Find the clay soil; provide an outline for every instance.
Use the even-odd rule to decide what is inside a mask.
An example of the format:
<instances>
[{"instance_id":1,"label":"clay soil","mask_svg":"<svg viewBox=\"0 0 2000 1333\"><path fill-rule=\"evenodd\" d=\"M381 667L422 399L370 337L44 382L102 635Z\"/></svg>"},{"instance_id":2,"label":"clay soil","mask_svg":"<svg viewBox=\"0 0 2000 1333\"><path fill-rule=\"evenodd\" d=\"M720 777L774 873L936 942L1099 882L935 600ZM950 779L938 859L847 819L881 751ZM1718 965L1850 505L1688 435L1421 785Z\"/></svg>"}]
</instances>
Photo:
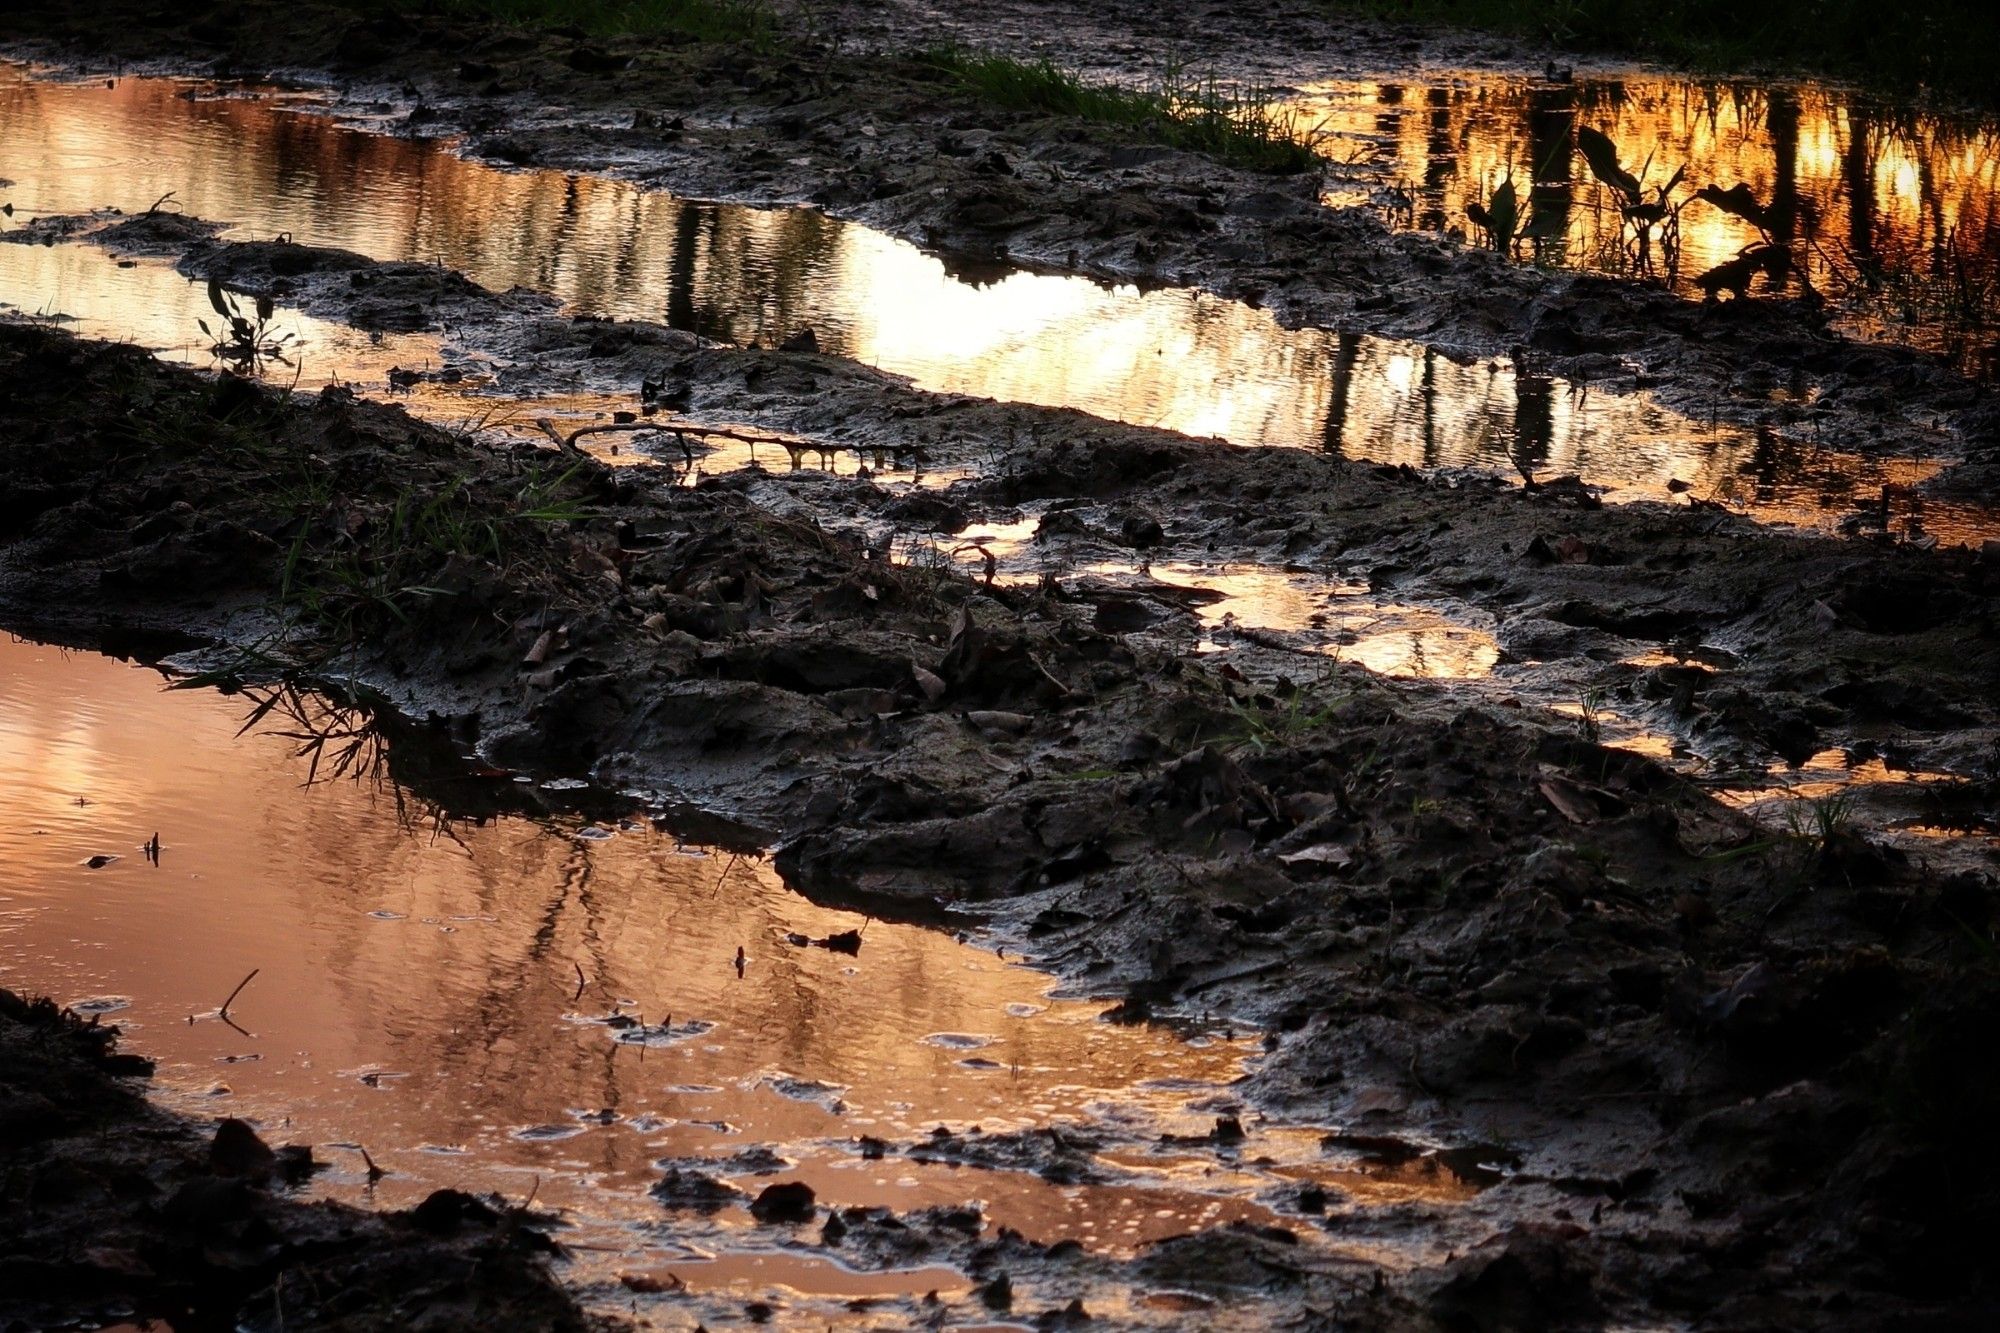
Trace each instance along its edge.
<instances>
[{"instance_id":1,"label":"clay soil","mask_svg":"<svg viewBox=\"0 0 2000 1333\"><path fill-rule=\"evenodd\" d=\"M744 471L677 486L667 469L614 469L574 452L453 435L338 389L303 399L27 324L0 329L0 621L76 643L199 646L222 676L358 680L409 723L493 764L655 788L779 850L790 881L816 898L920 917L954 905L1134 1021L1177 1006L1222 1008L1263 1024L1271 1052L1249 1093L1264 1110L1330 1124L1384 1160L1434 1142L1518 1203L1515 1222L1441 1268L1370 1277L1287 1262L1285 1236L1229 1230L1165 1244L1136 1267L1164 1285L1285 1301L1299 1327L1524 1329L1667 1321L1730 1328L1973 1326L1996 1313L1985 1241L2000 1223L2000 1182L1979 1144L1997 1097L1990 1056L2000 1025L1991 876L1932 864L1836 817L1774 831L1651 760L1596 744L1573 719L1386 678L1278 643L1200 656L1188 600L1146 579L997 584L956 567L889 560L880 532L947 533L1055 500L1045 539L1080 554L1233 559L1354 576L1397 596L1447 595L1494 615L1503 653L1569 663L1750 763L1854 743L1968 774L1955 799L1990 810L2000 698L1999 561L1990 553L1796 537L1700 508L1599 505L1580 485L1443 482L1298 451L1237 449L1063 412L943 397L811 352L720 347L659 327L586 321L440 273L294 246L225 244L186 222L123 242L198 275L366 326L388 307L627 387L664 377L693 405L947 462L1003 452L1005 465L921 497L856 478ZM422 15L367 19L314 3L139 22L117 5L10 10L0 32L61 40L95 58L222 59L233 73L316 67L421 88L491 156L580 166L629 141L661 148L665 111L734 106L742 136L676 162L695 192L806 198L962 252L1172 277L1270 301L1288 317L1540 352L1571 373L1612 360L1750 423L1783 415L1748 366L1800 368L1859 449L1935 449L1942 416L1974 482L1991 451L1985 391L1910 353L1841 343L1790 302L1702 308L1627 285L1508 269L1315 206L1309 192L1059 123L974 109L906 63L806 44L785 56L500 32ZM11 1000L0 1013L9 1173L39 1203L0 1222L0 1263L37 1275L27 1322L87 1311L85 1271L116 1271L136 1310L232 1320L283 1286L287 1327L314 1322L292 1279L331 1264L371 1300L397 1302L413 1219L296 1206L254 1183L215 1185L200 1143L148 1110L105 1064L103 1035ZM509 1324L578 1318L519 1251L520 1219L451 1202L462 1235L422 1241L477 1258L478 1283L435 1299L457 1319L508 1301ZM214 1209L253 1258L150 1240L181 1198ZM523 90L565 99L578 123L523 134L504 110ZM33 1104L50 1068L79 1089L59 1114ZM944 133L978 143L971 157L904 151ZM394 1313L345 1315L327 1303L324 1326L393 1326ZM866 71L876 135L858 136L855 86ZM1297 1229L1339 1225L1302 1196Z\"/></svg>"}]
</instances>

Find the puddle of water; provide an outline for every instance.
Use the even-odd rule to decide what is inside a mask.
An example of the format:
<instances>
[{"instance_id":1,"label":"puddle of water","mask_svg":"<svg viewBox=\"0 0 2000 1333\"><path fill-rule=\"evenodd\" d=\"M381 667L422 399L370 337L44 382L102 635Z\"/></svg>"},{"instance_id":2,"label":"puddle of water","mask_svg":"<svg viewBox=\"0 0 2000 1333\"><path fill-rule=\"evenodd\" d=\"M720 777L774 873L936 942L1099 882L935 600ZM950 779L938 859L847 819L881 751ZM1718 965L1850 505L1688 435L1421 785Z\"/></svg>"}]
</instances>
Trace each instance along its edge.
<instances>
[{"instance_id":1,"label":"puddle of water","mask_svg":"<svg viewBox=\"0 0 2000 1333\"><path fill-rule=\"evenodd\" d=\"M1197 610L1202 623L1210 631L1242 628L1288 632L1320 653L1364 667L1380 675L1409 678L1471 680L1488 676L1499 659L1499 647L1487 630L1453 620L1431 609L1372 601L1366 588L1311 574L1261 567L1164 564L1149 567L1154 578L1180 587L1207 589L1221 596Z\"/></svg>"},{"instance_id":2,"label":"puddle of water","mask_svg":"<svg viewBox=\"0 0 2000 1333\"><path fill-rule=\"evenodd\" d=\"M1964 779L1948 773L1893 767L1877 757L1854 755L1838 748L1821 751L1796 768L1775 762L1759 781L1732 781L1713 790L1715 797L1778 830L1815 840L1836 829L1856 828L1919 856L1939 870L1966 869L1980 875L2000 866L2000 808Z\"/></svg>"},{"instance_id":3,"label":"puddle of water","mask_svg":"<svg viewBox=\"0 0 2000 1333\"><path fill-rule=\"evenodd\" d=\"M911 377L920 387L1053 406L1240 443L1319 448L1370 461L1554 475L1572 471L1624 498L1669 498L1673 482L1776 521L1828 527L1887 485L1909 485L1936 464L1875 464L1837 451L1788 446L1682 418L1641 395L1588 394L1502 362L1463 364L1410 343L1279 327L1267 312L1193 292L1104 286L1080 279L1020 273L970 283L912 246L808 209L693 203L618 180L490 167L454 157L448 145L340 127L294 95L213 97L182 81L134 78L74 84L35 80L21 65L0 65L0 116L11 128L0 158L17 227L36 215L148 207L170 190L189 213L233 223L240 238L278 235L390 258L443 262L498 290L521 285L558 296L575 312L648 319L740 342L776 340L810 324L823 350ZM74 281L62 302L114 325L143 327L137 298L84 290ZM1930 506L1924 529L1944 541L1972 542L1999 530L1985 513ZM42 276L0 271L0 297L29 312L57 301ZM193 325L166 318L159 346L184 346ZM321 344L343 378L357 378L331 336Z\"/></svg>"},{"instance_id":4,"label":"puddle of water","mask_svg":"<svg viewBox=\"0 0 2000 1333\"><path fill-rule=\"evenodd\" d=\"M1323 654L1391 677L1470 680L1488 676L1500 657L1497 643L1481 622L1491 619L1467 608L1456 619L1433 609L1377 602L1366 587L1304 570L1249 564L1200 565L1176 562L1096 561L1073 565L1065 561L1060 545L1044 547L1034 541L1043 516L1031 513L1015 521L976 524L951 538L906 537L896 555L907 564L946 561L974 577L985 577L990 566L994 583L1017 587L1035 584L1048 574L1060 579L1083 578L1143 589L1148 582L1197 593L1188 601L1205 636L1195 645L1198 652L1224 651L1238 630L1278 632L1297 650Z\"/></svg>"},{"instance_id":5,"label":"puddle of water","mask_svg":"<svg viewBox=\"0 0 2000 1333\"><path fill-rule=\"evenodd\" d=\"M1593 178L1575 143L1579 126L1607 134L1630 172L1651 160L1643 184L1658 187L1684 165L1688 174L1673 198L1688 201L1702 187L1747 186L1767 212L1762 227L1706 202L1690 202L1680 215L1678 290L1700 296L1691 279L1763 240L1788 244L1799 262L1790 289L1804 279L1825 294L1854 297L1852 331L1943 351L1978 373L2000 372L2000 339L1993 330L2000 297L2000 131L1975 119L1920 113L1847 92L1812 85L1694 80L1646 74L1585 75L1565 84L1484 72L1447 72L1418 81L1391 83L1334 82L1305 88L1297 101L1301 114L1362 148L1396 183L1408 206L1400 219L1423 229L1472 231L1466 205L1485 201L1510 174L1541 220L1524 250L1543 262L1618 272L1630 271L1626 228L1611 194Z\"/></svg>"},{"instance_id":6,"label":"puddle of water","mask_svg":"<svg viewBox=\"0 0 2000 1333\"><path fill-rule=\"evenodd\" d=\"M805 1180L832 1206L983 1203L988 1224L1123 1254L1152 1239L1227 1220L1276 1221L1252 1196L1319 1161L1308 1131L1253 1128L1227 1170L1182 1169L1147 1144L1206 1132L1256 1046L1245 1036L1101 1023L1099 1005L1049 997L1049 977L941 932L809 905L757 861L681 845L645 819L451 819L380 776L381 750L302 755L296 736L236 732L250 706L241 698L163 689L155 672L13 640L0 646L0 980L113 1014L134 1047L158 1058L167 1099L195 1113L252 1117L276 1141L312 1142L331 1167L312 1189L355 1201L405 1205L444 1185L536 1197L573 1215L583 1277L686 1263L685 1280L728 1287L772 1281L831 1297L940 1287L938 1275L858 1277L835 1264L781 1253L789 1230L751 1228L740 1209L670 1223L647 1194L663 1159L691 1159L753 1191L774 1180ZM1121 1147L1102 1184L1056 1186L1030 1173L861 1154L857 1136L922 1141L939 1123L991 1134L1052 1124L1081 1125ZM1400 1265L1440 1237L1348 1246ZM778 1175L721 1160L760 1144L780 1154ZM858 954L789 942L861 930ZM254 978L218 1022L216 1007L254 967ZM1365 1203L1367 1192L1335 1171L1327 1183ZM371 1186L360 1149L391 1173ZM1431 1192L1440 1204L1462 1199L1445 1181Z\"/></svg>"},{"instance_id":7,"label":"puddle of water","mask_svg":"<svg viewBox=\"0 0 2000 1333\"><path fill-rule=\"evenodd\" d=\"M253 368L269 382L311 394L333 383L395 401L419 417L443 426L550 444L544 420L563 435L632 418L632 398L584 392L531 396L511 395L495 388L492 364L452 357L440 336L420 333L369 333L280 305L268 331L283 344L279 354ZM205 284L186 279L161 260L123 262L93 246L0 244L0 293L33 296L0 303L0 309L53 322L82 336L134 343L173 363L211 369L219 363L197 320L214 320ZM963 469L913 470L880 451L825 449L768 431L744 431L753 439L691 436L691 458L666 429L652 434L608 433L582 436L577 447L611 466L665 465L676 469L683 484L756 465L778 471L813 468L851 477L864 471L886 484L939 485L965 474Z\"/></svg>"}]
</instances>

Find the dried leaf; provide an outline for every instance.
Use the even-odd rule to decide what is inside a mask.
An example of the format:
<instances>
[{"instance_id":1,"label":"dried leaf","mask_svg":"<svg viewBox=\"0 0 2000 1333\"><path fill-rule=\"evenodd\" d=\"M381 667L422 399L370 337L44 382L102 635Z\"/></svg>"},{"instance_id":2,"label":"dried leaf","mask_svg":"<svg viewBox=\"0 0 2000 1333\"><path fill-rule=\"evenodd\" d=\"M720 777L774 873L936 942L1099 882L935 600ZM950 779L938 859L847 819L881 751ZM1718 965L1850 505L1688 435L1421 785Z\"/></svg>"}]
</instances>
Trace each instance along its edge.
<instances>
[{"instance_id":1,"label":"dried leaf","mask_svg":"<svg viewBox=\"0 0 2000 1333\"><path fill-rule=\"evenodd\" d=\"M948 688L946 682L935 673L912 661L911 668L913 679L928 702L935 704L942 699Z\"/></svg>"},{"instance_id":2,"label":"dried leaf","mask_svg":"<svg viewBox=\"0 0 2000 1333\"><path fill-rule=\"evenodd\" d=\"M1565 818L1571 822L1580 824L1592 822L1596 818L1597 811L1586 793L1560 778L1547 777L1537 780L1538 788L1551 805Z\"/></svg>"}]
</instances>

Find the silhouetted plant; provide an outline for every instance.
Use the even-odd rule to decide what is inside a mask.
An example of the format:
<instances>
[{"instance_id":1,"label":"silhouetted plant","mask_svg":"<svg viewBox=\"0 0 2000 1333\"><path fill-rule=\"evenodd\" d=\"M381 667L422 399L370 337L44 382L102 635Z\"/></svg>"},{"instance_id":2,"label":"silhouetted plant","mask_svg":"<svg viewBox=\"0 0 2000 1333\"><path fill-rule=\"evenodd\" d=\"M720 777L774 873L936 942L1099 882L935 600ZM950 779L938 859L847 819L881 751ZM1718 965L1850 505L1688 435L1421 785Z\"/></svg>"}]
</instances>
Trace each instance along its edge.
<instances>
[{"instance_id":1,"label":"silhouetted plant","mask_svg":"<svg viewBox=\"0 0 2000 1333\"><path fill-rule=\"evenodd\" d=\"M1773 214L1746 184L1739 183L1726 190L1712 184L1697 191L1695 197L1751 224L1760 232L1759 240L1743 247L1736 256L1692 279L1707 300L1716 300L1724 290L1739 298L1746 296L1751 283L1759 273L1765 274L1767 286L1780 286L1792 271L1794 258L1789 247L1772 239Z\"/></svg>"},{"instance_id":2,"label":"silhouetted plant","mask_svg":"<svg viewBox=\"0 0 2000 1333\"><path fill-rule=\"evenodd\" d=\"M1654 239L1657 232L1660 262L1670 283L1677 277L1680 251L1680 213L1685 201L1675 201L1671 196L1687 175L1683 165L1664 184L1650 189L1644 183L1652 162L1650 154L1636 175L1622 167L1618 147L1606 134L1587 126L1577 128L1578 145L1595 178L1618 196L1621 218L1631 232L1628 249L1634 269L1645 274L1654 271Z\"/></svg>"},{"instance_id":3,"label":"silhouetted plant","mask_svg":"<svg viewBox=\"0 0 2000 1333\"><path fill-rule=\"evenodd\" d=\"M205 319L197 319L197 324L211 340L211 354L239 369L254 371L268 361L287 363L284 353L293 336L290 332L274 333L270 327L275 314L274 302L269 295L256 296L248 316L235 294L226 291L218 280L211 279L206 288L210 305L222 321L220 328L212 328Z\"/></svg>"}]
</instances>

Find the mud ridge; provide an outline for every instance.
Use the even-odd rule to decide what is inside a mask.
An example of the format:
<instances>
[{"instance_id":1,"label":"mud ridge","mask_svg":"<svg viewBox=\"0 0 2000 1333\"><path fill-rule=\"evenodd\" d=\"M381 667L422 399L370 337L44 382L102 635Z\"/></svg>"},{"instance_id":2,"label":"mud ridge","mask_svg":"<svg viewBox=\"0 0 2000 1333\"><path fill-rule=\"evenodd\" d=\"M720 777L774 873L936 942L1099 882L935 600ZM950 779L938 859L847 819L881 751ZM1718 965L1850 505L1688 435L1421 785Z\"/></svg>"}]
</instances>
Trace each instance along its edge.
<instances>
[{"instance_id":1,"label":"mud ridge","mask_svg":"<svg viewBox=\"0 0 2000 1333\"><path fill-rule=\"evenodd\" d=\"M445 330L447 356L493 366L498 388L527 398L582 389L641 413L677 405L644 421L746 422L806 445L961 479L921 493L805 472L720 476L702 482L878 547L885 538L946 539L980 519L1012 522L1038 512L1034 544L1046 569L1091 563L1224 562L1349 580L1377 592L1491 614L1503 663L1570 663L1589 672L1576 692L1596 691L1689 745L1725 773L1750 774L1839 746L1903 769L1951 772L1979 782L2000 778L2000 656L1994 615L2000 572L1994 553L1775 533L1710 506L1600 505L1589 490L1561 477L1527 486L1359 464L1299 449L1231 447L1058 410L919 391L900 379L832 357L713 344L661 325L569 318L531 292L492 293L437 265L380 264L347 252L281 242L218 242L215 222L168 215L79 221L65 231L116 252L172 260L185 275L362 328ZM1099 587L1073 576L1054 585L1102 625L1144 630L1136 640L1183 648L1192 620L1166 589Z\"/></svg>"}]
</instances>

